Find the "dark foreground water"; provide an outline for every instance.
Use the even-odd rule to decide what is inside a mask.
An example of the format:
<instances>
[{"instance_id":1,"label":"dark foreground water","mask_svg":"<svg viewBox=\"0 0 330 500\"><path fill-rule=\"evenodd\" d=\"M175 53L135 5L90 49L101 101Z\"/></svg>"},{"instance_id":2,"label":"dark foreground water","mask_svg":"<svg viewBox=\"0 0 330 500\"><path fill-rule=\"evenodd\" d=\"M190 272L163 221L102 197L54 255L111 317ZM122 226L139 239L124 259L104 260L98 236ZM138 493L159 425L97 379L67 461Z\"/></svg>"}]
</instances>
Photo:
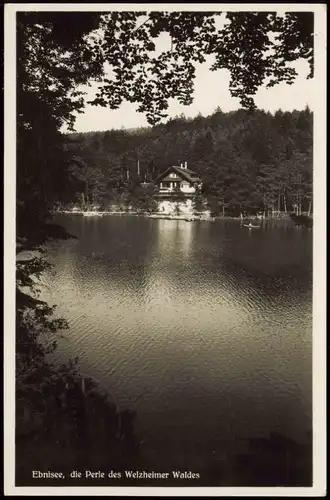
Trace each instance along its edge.
<instances>
[{"instance_id":1,"label":"dark foreground water","mask_svg":"<svg viewBox=\"0 0 330 500\"><path fill-rule=\"evenodd\" d=\"M145 451L153 464L199 471L216 454L225 457L226 451L244 446L245 440L278 432L302 444L312 426L312 231L293 227L290 223L266 224L262 230L249 230L236 221L194 222L146 219L132 216L93 218L63 216L58 220L79 239L56 243L49 249L50 261L55 264L55 276L44 276L43 298L58 306L57 313L69 320L70 328L60 342L56 355L62 360L78 356L82 373L94 378L122 407L137 410L137 432L145 443Z\"/></svg>"}]
</instances>

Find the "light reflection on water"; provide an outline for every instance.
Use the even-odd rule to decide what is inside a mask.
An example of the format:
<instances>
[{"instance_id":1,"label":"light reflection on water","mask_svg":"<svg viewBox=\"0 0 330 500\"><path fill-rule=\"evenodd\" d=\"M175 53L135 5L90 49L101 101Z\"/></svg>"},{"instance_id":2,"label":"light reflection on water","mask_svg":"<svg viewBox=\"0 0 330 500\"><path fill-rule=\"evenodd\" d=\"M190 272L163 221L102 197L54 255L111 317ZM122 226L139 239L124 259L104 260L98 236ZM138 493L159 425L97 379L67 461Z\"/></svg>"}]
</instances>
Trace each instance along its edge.
<instances>
[{"instance_id":1,"label":"light reflection on water","mask_svg":"<svg viewBox=\"0 0 330 500\"><path fill-rule=\"evenodd\" d=\"M135 408L138 413L138 430L157 452L172 449L175 457L208 453L214 447L277 430L299 440L311 426L312 277L312 233L307 230L297 230L287 225L273 226L269 224L261 231L249 231L233 221L197 222L145 219L133 217L109 217L90 219L79 217L64 217L59 220L79 239L56 243L49 249L50 259L55 265L56 275L44 277L43 299L58 305L57 313L69 320L70 328L65 334L67 338L59 343L57 355L60 359L78 356L83 373L94 377L105 390L110 391L122 407Z\"/></svg>"}]
</instances>

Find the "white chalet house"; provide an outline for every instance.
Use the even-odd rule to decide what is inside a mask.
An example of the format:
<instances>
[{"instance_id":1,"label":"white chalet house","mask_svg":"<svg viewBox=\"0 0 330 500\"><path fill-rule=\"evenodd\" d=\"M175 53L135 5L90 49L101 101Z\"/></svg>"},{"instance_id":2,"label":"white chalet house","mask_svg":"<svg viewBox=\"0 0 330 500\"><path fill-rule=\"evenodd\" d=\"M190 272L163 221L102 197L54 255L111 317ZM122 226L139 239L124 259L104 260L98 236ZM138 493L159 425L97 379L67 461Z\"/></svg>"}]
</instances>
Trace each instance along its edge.
<instances>
[{"instance_id":1,"label":"white chalet house","mask_svg":"<svg viewBox=\"0 0 330 500\"><path fill-rule=\"evenodd\" d=\"M171 196L172 194L180 192L188 198L193 196L202 188L202 182L199 176L191 170L187 168L187 162L178 166L172 166L167 169L163 173L159 175L155 182L159 189L158 194L160 196Z\"/></svg>"}]
</instances>

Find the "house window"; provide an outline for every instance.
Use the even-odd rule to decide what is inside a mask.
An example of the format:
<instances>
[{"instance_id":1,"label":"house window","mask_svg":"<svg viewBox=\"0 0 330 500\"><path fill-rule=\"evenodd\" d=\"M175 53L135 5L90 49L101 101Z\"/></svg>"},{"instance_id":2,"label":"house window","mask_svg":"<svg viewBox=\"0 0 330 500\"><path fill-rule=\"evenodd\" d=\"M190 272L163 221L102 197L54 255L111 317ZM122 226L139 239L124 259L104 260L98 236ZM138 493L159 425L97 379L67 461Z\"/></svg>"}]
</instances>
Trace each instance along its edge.
<instances>
[{"instance_id":1,"label":"house window","mask_svg":"<svg viewBox=\"0 0 330 500\"><path fill-rule=\"evenodd\" d=\"M175 178L176 176L176 174L174 173L170 173L169 176L171 178Z\"/></svg>"}]
</instances>

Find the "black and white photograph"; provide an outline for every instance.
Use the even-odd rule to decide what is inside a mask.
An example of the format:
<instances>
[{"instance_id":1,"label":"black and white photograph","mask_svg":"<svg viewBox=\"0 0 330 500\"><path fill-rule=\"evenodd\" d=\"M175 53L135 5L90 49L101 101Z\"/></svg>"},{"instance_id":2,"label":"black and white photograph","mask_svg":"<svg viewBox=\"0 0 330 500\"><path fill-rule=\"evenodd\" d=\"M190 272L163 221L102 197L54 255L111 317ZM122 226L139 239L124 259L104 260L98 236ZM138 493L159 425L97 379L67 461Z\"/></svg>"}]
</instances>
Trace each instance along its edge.
<instances>
[{"instance_id":1,"label":"black and white photograph","mask_svg":"<svg viewBox=\"0 0 330 500\"><path fill-rule=\"evenodd\" d=\"M100 495L206 495L276 495L325 496L325 313L326 169L325 154L326 6L322 4L5 4L5 338L5 470L7 494L51 494L86 495L93 488Z\"/></svg>"}]
</instances>

